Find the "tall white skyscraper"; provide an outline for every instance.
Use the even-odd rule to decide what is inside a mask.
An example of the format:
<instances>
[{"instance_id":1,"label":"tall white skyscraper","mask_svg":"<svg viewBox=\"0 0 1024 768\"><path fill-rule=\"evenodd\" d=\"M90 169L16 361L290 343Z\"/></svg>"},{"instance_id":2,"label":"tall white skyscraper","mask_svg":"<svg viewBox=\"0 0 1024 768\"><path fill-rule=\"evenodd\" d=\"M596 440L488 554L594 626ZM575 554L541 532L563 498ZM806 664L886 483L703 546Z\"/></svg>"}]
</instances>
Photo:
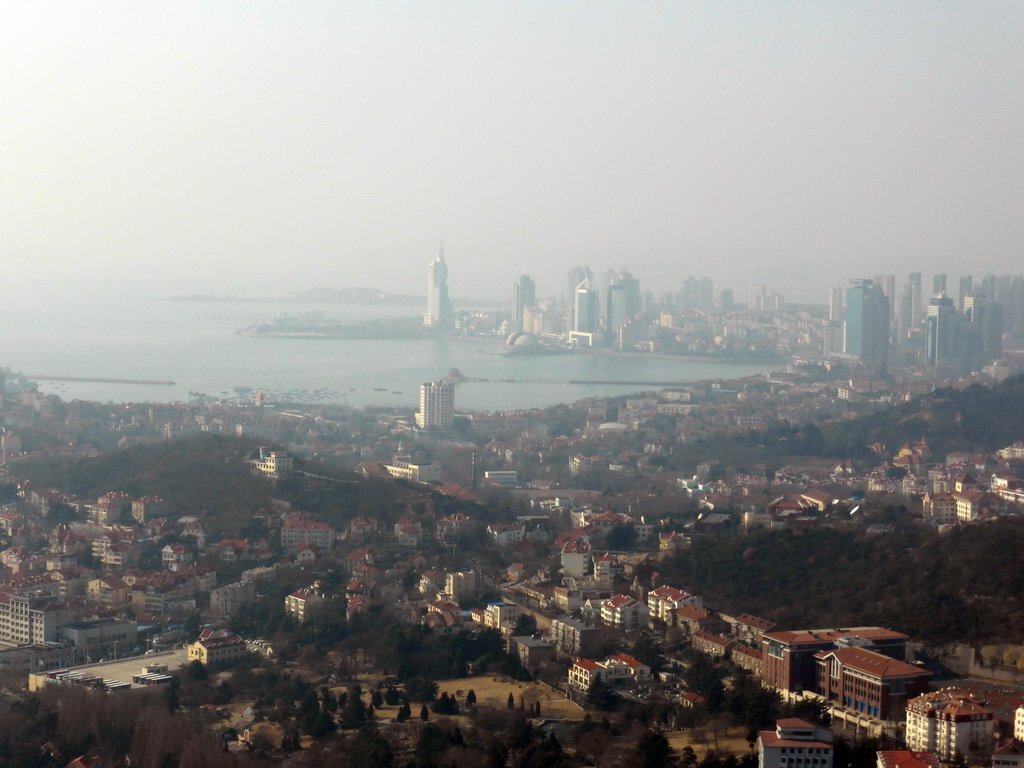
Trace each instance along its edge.
<instances>
[{"instance_id":1,"label":"tall white skyscraper","mask_svg":"<svg viewBox=\"0 0 1024 768\"><path fill-rule=\"evenodd\" d=\"M427 307L423 320L424 326L432 329L447 330L451 327L451 308L448 293L447 280L448 272L443 253L443 247L441 247L437 256L428 268L427 299Z\"/></svg>"},{"instance_id":2,"label":"tall white skyscraper","mask_svg":"<svg viewBox=\"0 0 1024 768\"><path fill-rule=\"evenodd\" d=\"M454 424L454 383L447 381L422 382L420 389L420 407L416 417L417 426L422 429L433 429L444 430L451 429Z\"/></svg>"}]
</instances>

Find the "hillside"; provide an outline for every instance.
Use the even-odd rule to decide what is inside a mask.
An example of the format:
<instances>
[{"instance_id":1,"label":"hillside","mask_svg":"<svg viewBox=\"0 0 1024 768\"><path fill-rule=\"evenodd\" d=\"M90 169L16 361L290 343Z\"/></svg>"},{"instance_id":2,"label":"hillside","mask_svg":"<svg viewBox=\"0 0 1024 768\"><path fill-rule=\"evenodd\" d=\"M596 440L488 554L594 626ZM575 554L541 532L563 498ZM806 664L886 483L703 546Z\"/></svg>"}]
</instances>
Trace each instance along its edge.
<instances>
[{"instance_id":1,"label":"hillside","mask_svg":"<svg viewBox=\"0 0 1024 768\"><path fill-rule=\"evenodd\" d=\"M14 473L37 485L58 488L84 499L91 499L110 491L123 491L134 497L149 495L163 497L175 514L201 514L215 509L225 523L246 517L255 510L268 504L274 486L251 475L251 467L242 460L257 445L248 439L201 434L193 437L140 446L88 459L71 459L53 456L19 462Z\"/></svg>"},{"instance_id":2,"label":"hillside","mask_svg":"<svg viewBox=\"0 0 1024 768\"><path fill-rule=\"evenodd\" d=\"M871 536L860 530L841 531L830 529L801 532L761 532L742 537L697 542L689 554L680 557L662 569L666 580L689 588L723 610L754 613L787 628L875 624L897 628L924 642L1011 640L1016 642L1024 631L1024 597L1020 590L1019 552L1024 551L1024 520L1003 520L981 525L963 527L943 535L929 531L906 530L886 536Z\"/></svg>"},{"instance_id":3,"label":"hillside","mask_svg":"<svg viewBox=\"0 0 1024 768\"><path fill-rule=\"evenodd\" d=\"M781 467L793 456L868 459L875 455L870 446L882 444L891 455L904 443L926 439L934 455L941 457L953 451L993 451L1024 437L1024 376L1017 376L991 387L974 385L962 390L949 388L938 390L905 403L846 421L827 421L803 425L774 424L763 430L737 434L713 434L674 449L670 464L684 470L706 459L727 457L732 465L762 463L773 469Z\"/></svg>"}]
</instances>

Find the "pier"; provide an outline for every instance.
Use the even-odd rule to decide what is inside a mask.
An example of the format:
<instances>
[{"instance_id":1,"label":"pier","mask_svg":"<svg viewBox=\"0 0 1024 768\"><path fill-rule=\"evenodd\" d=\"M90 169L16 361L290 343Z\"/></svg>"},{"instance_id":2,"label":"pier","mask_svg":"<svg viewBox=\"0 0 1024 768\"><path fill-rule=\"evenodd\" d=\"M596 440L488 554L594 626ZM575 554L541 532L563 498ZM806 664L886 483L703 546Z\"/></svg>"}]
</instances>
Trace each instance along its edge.
<instances>
[{"instance_id":1,"label":"pier","mask_svg":"<svg viewBox=\"0 0 1024 768\"><path fill-rule=\"evenodd\" d=\"M644 381L622 380L565 380L543 379L503 379L472 377L464 377L458 381L489 383L530 384L583 385L605 385L651 387L667 387L681 386L686 383L680 380L670 381Z\"/></svg>"},{"instance_id":2,"label":"pier","mask_svg":"<svg viewBox=\"0 0 1024 768\"><path fill-rule=\"evenodd\" d=\"M137 379L108 378L42 375L31 375L24 377L32 380L92 383L129 384L155 385L170 386L178 384L171 379L163 380Z\"/></svg>"}]
</instances>

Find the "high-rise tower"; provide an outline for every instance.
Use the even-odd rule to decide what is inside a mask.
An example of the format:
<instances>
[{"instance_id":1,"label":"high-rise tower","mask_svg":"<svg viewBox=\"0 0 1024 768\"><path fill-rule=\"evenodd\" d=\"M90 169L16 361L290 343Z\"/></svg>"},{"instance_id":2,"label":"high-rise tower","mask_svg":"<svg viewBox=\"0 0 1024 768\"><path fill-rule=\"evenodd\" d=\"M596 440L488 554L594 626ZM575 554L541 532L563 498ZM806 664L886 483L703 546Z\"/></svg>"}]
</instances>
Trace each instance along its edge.
<instances>
[{"instance_id":1,"label":"high-rise tower","mask_svg":"<svg viewBox=\"0 0 1024 768\"><path fill-rule=\"evenodd\" d=\"M534 281L527 275L522 275L513 285L512 308L512 319L516 330L524 330L524 309L536 306L536 293Z\"/></svg>"},{"instance_id":2,"label":"high-rise tower","mask_svg":"<svg viewBox=\"0 0 1024 768\"><path fill-rule=\"evenodd\" d=\"M438 254L428 268L427 295L427 308L423 319L424 327L445 331L451 327L451 308L449 299L447 282L448 272L443 253L443 247L440 247Z\"/></svg>"},{"instance_id":3,"label":"high-rise tower","mask_svg":"<svg viewBox=\"0 0 1024 768\"><path fill-rule=\"evenodd\" d=\"M960 335L959 328L960 322L953 299L940 292L931 299L926 310L925 332L926 340L926 364L933 366L954 361L958 352Z\"/></svg>"},{"instance_id":4,"label":"high-rise tower","mask_svg":"<svg viewBox=\"0 0 1024 768\"><path fill-rule=\"evenodd\" d=\"M596 333L598 328L599 294L597 289L589 279L585 279L575 288L575 307L573 331L581 333Z\"/></svg>"},{"instance_id":5,"label":"high-rise tower","mask_svg":"<svg viewBox=\"0 0 1024 768\"><path fill-rule=\"evenodd\" d=\"M447 381L434 381L421 383L420 392L420 408L416 415L417 426L422 429L432 429L445 430L452 429L454 422L454 383Z\"/></svg>"},{"instance_id":6,"label":"high-rise tower","mask_svg":"<svg viewBox=\"0 0 1024 768\"><path fill-rule=\"evenodd\" d=\"M885 370L888 364L889 332L889 302L881 287L871 279L852 280L847 292L846 318L844 329L844 350L846 354L856 356L864 363Z\"/></svg>"}]
</instances>

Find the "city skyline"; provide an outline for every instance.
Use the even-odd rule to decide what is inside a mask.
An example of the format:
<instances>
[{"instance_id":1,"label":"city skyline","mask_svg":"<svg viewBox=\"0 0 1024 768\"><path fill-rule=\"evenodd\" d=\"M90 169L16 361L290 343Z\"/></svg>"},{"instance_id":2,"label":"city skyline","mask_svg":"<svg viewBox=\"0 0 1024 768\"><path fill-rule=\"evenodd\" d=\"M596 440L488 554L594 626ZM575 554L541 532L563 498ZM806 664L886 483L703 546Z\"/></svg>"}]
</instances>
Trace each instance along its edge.
<instances>
[{"instance_id":1,"label":"city skyline","mask_svg":"<svg viewBox=\"0 0 1024 768\"><path fill-rule=\"evenodd\" d=\"M966 262L979 274L1013 272L1024 238L1019 212L1024 202L1023 71L1017 66L1024 7L1013 3L918 2L808 8L801 4L571 4L554 8L533 1L492 7L468 3L354 5L310 2L300 11L270 4L219 8L187 1L168 8L112 0L86 7L21 5L13 9L0 41L0 66L12 74L0 140L6 220L0 250L8 281L47 288L259 293L305 290L313 285L376 285L385 280L400 293L421 292L424 243L450 242L451 295L504 300L508 280L530 273L542 294L563 283L566 264L630 270L644 285L675 283L676 273L704 276L741 294L751 282L787 296L823 294L823 264L853 276L926 269L954 274Z\"/></svg>"}]
</instances>

